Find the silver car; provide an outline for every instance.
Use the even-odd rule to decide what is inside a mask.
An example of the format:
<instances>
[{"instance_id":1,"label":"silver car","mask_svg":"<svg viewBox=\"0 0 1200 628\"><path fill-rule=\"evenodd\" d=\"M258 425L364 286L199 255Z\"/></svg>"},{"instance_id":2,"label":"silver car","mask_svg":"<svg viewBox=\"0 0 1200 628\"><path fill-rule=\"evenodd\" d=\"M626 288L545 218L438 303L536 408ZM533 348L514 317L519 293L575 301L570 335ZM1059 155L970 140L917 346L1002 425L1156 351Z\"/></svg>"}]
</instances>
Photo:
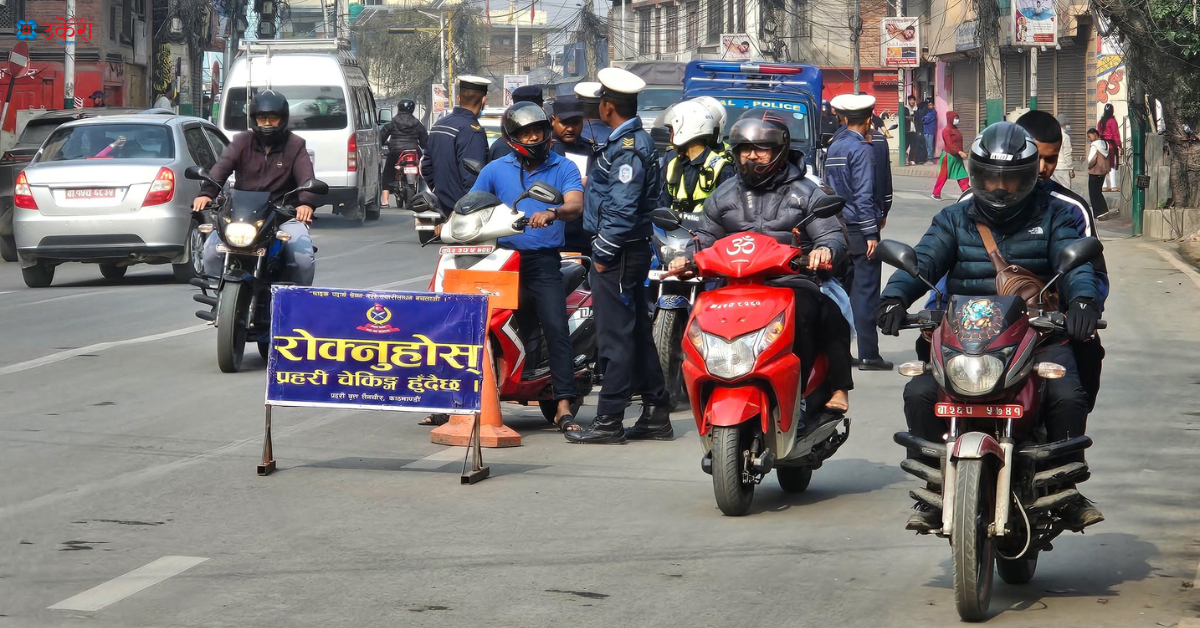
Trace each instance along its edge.
<instances>
[{"instance_id":1,"label":"silver car","mask_svg":"<svg viewBox=\"0 0 1200 628\"><path fill-rule=\"evenodd\" d=\"M14 181L14 229L17 251L25 283L34 289L51 285L56 265L66 262L99 263L101 275L109 279L120 279L131 264L172 264L175 279L185 283L202 271L203 236L198 229L201 221L191 211L192 200L198 195L200 183L183 178L184 169L195 164L210 170L229 141L212 123L191 116L131 115L80 120L65 124L49 136L33 159Z\"/></svg>"}]
</instances>

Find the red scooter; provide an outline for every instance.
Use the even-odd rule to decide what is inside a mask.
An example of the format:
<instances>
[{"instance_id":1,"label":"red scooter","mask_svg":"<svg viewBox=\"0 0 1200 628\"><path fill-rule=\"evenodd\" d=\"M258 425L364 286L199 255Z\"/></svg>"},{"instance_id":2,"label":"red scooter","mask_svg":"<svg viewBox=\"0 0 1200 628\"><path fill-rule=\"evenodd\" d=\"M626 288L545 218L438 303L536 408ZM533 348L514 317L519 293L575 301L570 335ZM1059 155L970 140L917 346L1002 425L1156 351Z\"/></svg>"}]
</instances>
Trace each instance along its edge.
<instances>
[{"instance_id":1,"label":"red scooter","mask_svg":"<svg viewBox=\"0 0 1200 628\"><path fill-rule=\"evenodd\" d=\"M791 288L765 286L768 278L799 274L809 261L799 248L783 245L767 235L745 232L728 236L694 255L696 270L705 280L724 279L725 286L698 295L685 331L683 373L687 393L705 452L701 469L712 476L717 505L726 516L742 516L749 511L756 485L774 468L780 487L791 494L807 489L813 472L848 439L850 419L824 407L832 391L825 385L828 359L822 354L810 368L803 390L800 359L793 353L795 297ZM826 205L815 208L795 228L799 233L815 218L837 215L845 201L832 196ZM666 230L683 228L679 219L667 208L653 214L655 224Z\"/></svg>"},{"instance_id":2,"label":"red scooter","mask_svg":"<svg viewBox=\"0 0 1200 628\"><path fill-rule=\"evenodd\" d=\"M993 581L993 566L1007 584L1027 584L1033 577L1040 552L1052 549L1051 542L1065 530L1060 508L1080 497L1074 486L1090 477L1086 462L1062 462L1062 458L1091 446L1092 440L1085 435L1050 443L1039 416L1045 380L1065 376L1062 365L1038 361L1037 346L1061 338L1065 317L1058 311L1028 310L1023 298L1015 296L951 296L946 310L925 310L907 317L904 328L921 329L931 340L930 362L908 362L898 369L906 377L931 373L940 389L934 413L947 421L946 439L930 442L904 431L894 434L896 443L941 462L937 468L914 459L904 460L900 467L926 484L909 492L912 497L942 511L942 528L933 532L951 542L952 576L957 610L965 622L986 619ZM1099 256L1103 248L1097 238L1084 238L1065 246L1060 253L1055 276L1046 289L1074 269ZM937 288L919 274L917 253L906 244L884 239L877 247L878 258Z\"/></svg>"}]
</instances>

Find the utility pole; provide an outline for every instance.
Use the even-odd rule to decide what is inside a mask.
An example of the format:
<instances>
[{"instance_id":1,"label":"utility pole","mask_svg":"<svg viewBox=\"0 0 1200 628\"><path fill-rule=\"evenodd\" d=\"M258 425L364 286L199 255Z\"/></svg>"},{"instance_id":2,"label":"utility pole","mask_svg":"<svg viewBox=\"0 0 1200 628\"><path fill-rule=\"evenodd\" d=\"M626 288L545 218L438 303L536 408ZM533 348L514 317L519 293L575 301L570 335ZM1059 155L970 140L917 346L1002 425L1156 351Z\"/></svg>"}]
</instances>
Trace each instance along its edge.
<instances>
[{"instance_id":1,"label":"utility pole","mask_svg":"<svg viewBox=\"0 0 1200 628\"><path fill-rule=\"evenodd\" d=\"M1132 164L1133 186L1131 214L1132 212L1132 235L1137 236L1143 235L1143 216L1145 200L1145 189L1138 184L1139 180L1145 173L1145 136L1147 127L1146 104L1146 94L1139 81L1133 81L1130 87L1129 111L1131 123Z\"/></svg>"},{"instance_id":2,"label":"utility pole","mask_svg":"<svg viewBox=\"0 0 1200 628\"><path fill-rule=\"evenodd\" d=\"M440 82L447 87L447 95L449 95L449 87L446 82L447 74L447 58L446 53L447 47L446 22L445 11L439 11L440 25L439 35L440 55L441 64L440 69Z\"/></svg>"},{"instance_id":3,"label":"utility pole","mask_svg":"<svg viewBox=\"0 0 1200 628\"><path fill-rule=\"evenodd\" d=\"M1037 93L1038 71L1038 46L1029 48L1030 54L1029 66L1030 68L1030 92L1029 107L1032 111L1037 109Z\"/></svg>"},{"instance_id":4,"label":"utility pole","mask_svg":"<svg viewBox=\"0 0 1200 628\"><path fill-rule=\"evenodd\" d=\"M1001 70L999 39L999 19L1000 11L997 0L977 0L979 6L986 4L991 5L986 13L987 18L981 15L978 20L977 27L988 34L981 43L986 105L986 124L990 125L1004 120L1003 91L1003 82ZM994 19L994 23L983 24L985 18L990 22Z\"/></svg>"},{"instance_id":5,"label":"utility pole","mask_svg":"<svg viewBox=\"0 0 1200 628\"><path fill-rule=\"evenodd\" d=\"M321 7L323 31L323 35L326 39L330 37L330 23L327 5L325 0L321 0Z\"/></svg>"},{"instance_id":6,"label":"utility pole","mask_svg":"<svg viewBox=\"0 0 1200 628\"><path fill-rule=\"evenodd\" d=\"M75 36L73 28L67 28L68 34L66 39L64 63L64 109L73 109L75 92ZM76 8L76 0L66 0L66 22L71 23L75 22ZM10 81L15 81L17 77L10 77Z\"/></svg>"},{"instance_id":7,"label":"utility pole","mask_svg":"<svg viewBox=\"0 0 1200 628\"><path fill-rule=\"evenodd\" d=\"M853 46L853 73L854 93L858 94L860 90L860 44L863 25L860 13L860 0L854 0L853 7L853 16L851 19L851 31Z\"/></svg>"},{"instance_id":8,"label":"utility pole","mask_svg":"<svg viewBox=\"0 0 1200 628\"><path fill-rule=\"evenodd\" d=\"M897 72L898 97L897 126L899 138L898 143L898 167L907 165L906 155L907 147L907 122L908 112L906 106L907 101L906 94L907 88L905 79L908 71L904 68L899 68ZM906 7L906 0L897 0L897 17L905 17ZM919 65L920 59L920 48L917 52Z\"/></svg>"},{"instance_id":9,"label":"utility pole","mask_svg":"<svg viewBox=\"0 0 1200 628\"><path fill-rule=\"evenodd\" d=\"M519 74L519 18L514 14L512 17L514 28L514 43L513 66L513 75Z\"/></svg>"}]
</instances>

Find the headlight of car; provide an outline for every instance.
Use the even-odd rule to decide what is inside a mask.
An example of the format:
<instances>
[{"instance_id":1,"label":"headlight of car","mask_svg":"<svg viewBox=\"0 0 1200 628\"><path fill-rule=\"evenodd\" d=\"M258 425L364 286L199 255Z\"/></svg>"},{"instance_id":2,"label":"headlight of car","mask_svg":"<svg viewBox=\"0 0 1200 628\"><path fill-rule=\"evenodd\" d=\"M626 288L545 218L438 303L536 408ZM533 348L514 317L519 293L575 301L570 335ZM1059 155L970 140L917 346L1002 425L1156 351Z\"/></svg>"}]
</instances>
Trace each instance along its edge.
<instances>
[{"instance_id":1,"label":"headlight of car","mask_svg":"<svg viewBox=\"0 0 1200 628\"><path fill-rule=\"evenodd\" d=\"M456 242L468 242L478 235L491 215L494 208L490 208L465 215L456 213L451 216L450 223L450 238Z\"/></svg>"},{"instance_id":2,"label":"headlight of car","mask_svg":"<svg viewBox=\"0 0 1200 628\"><path fill-rule=\"evenodd\" d=\"M963 394L970 395L982 395L991 392L996 386L1004 372L1004 362L994 356L988 355L977 356L967 355L959 355L950 359L946 365L946 375L952 385Z\"/></svg>"},{"instance_id":3,"label":"headlight of car","mask_svg":"<svg viewBox=\"0 0 1200 628\"><path fill-rule=\"evenodd\" d=\"M750 373L760 355L782 337L784 329L784 314L781 313L763 329L743 335L728 341L721 337L701 331L695 323L690 326L687 333L688 339L705 359L707 369L712 375L725 379L735 379Z\"/></svg>"},{"instance_id":4,"label":"headlight of car","mask_svg":"<svg viewBox=\"0 0 1200 628\"><path fill-rule=\"evenodd\" d=\"M248 247L254 240L258 232L257 228L253 225L248 223L230 223L225 226L224 233L226 242L231 246L241 248Z\"/></svg>"}]
</instances>

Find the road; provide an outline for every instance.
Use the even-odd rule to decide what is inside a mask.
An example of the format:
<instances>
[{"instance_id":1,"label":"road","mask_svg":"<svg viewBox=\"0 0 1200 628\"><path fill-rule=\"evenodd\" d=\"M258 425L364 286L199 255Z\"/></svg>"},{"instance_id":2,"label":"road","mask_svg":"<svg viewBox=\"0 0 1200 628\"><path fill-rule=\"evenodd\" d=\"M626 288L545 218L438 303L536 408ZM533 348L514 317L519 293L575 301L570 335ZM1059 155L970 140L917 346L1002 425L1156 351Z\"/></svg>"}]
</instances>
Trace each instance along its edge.
<instances>
[{"instance_id":1,"label":"road","mask_svg":"<svg viewBox=\"0 0 1200 628\"><path fill-rule=\"evenodd\" d=\"M522 448L484 451L494 477L472 487L459 486L460 451L434 446L415 415L283 408L275 413L275 454L281 470L267 478L254 475L261 445L264 364L251 349L246 373L222 375L215 365L215 332L193 317L192 288L170 283L170 268L137 267L121 282L102 281L95 266L61 266L52 289L26 290L15 264L0 265L0 572L0 627L609 626L754 626L896 627L956 625L947 543L903 531L915 482L897 468L903 454L890 435L903 426L898 373L856 373L851 441L815 475L808 493L786 497L768 477L746 518L723 518L715 506L690 414L675 414L676 441L593 448L569 445L534 410L505 405L506 422L525 436ZM1196 579L1200 477L1197 346L1200 277L1160 247L1113 232L1104 234L1114 281L1102 398L1091 419L1093 479L1083 487L1109 517L1091 533L1061 537L1028 587L997 585L990 624L1000 626L1169 626L1200 613ZM418 247L408 219L393 211L364 229L325 216L317 225L318 285L423 290L436 253ZM922 194L929 182L902 178L887 236L914 243L938 206ZM899 363L909 357L913 338L884 339L884 356Z\"/></svg>"}]
</instances>

